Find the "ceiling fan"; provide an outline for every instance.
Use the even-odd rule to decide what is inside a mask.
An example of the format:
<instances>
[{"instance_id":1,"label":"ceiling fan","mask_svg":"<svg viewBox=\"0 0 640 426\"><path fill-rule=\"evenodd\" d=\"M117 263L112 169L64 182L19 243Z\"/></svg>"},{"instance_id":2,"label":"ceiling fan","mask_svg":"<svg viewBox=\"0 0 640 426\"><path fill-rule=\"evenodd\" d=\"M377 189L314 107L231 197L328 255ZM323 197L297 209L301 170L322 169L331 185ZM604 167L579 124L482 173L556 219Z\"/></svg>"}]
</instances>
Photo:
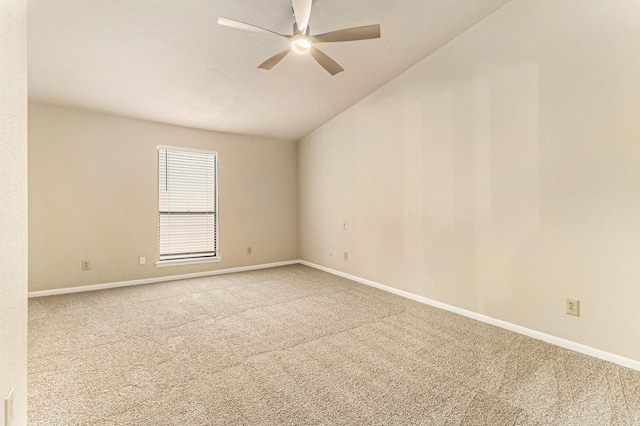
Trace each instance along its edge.
<instances>
[{"instance_id":1,"label":"ceiling fan","mask_svg":"<svg viewBox=\"0 0 640 426\"><path fill-rule=\"evenodd\" d=\"M274 55L257 67L263 69L270 70L276 65L292 50L298 53L309 53L329 74L334 75L345 70L339 64L314 46L318 43L337 42L361 40L380 38L380 24L353 27L310 36L309 20L311 11L312 0L292 0L293 13L295 20L293 27L293 35L282 34L239 21L220 17L218 23L225 26L250 31L267 33L287 39L291 42L291 46L284 50Z\"/></svg>"}]
</instances>

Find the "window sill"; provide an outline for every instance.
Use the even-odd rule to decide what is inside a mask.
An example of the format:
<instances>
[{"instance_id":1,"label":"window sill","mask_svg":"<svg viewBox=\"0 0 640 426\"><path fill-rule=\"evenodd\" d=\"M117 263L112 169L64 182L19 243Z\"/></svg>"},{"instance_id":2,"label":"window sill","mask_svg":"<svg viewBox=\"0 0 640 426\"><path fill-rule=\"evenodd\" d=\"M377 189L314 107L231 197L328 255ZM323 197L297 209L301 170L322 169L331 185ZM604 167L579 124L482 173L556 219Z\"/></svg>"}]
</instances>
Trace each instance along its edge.
<instances>
[{"instance_id":1,"label":"window sill","mask_svg":"<svg viewBox=\"0 0 640 426\"><path fill-rule=\"evenodd\" d=\"M179 259L158 261L155 263L156 267L178 266L195 264L210 263L219 262L223 259L220 257L209 257L211 258L199 259Z\"/></svg>"}]
</instances>

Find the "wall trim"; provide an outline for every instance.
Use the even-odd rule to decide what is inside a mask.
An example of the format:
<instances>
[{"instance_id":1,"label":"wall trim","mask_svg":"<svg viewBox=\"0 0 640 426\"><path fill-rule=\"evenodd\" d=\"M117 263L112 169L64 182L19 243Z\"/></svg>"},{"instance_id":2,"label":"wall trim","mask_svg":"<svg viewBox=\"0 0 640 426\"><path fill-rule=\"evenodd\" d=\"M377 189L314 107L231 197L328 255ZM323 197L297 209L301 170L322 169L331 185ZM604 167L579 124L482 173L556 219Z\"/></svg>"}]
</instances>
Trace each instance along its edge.
<instances>
[{"instance_id":1,"label":"wall trim","mask_svg":"<svg viewBox=\"0 0 640 426\"><path fill-rule=\"evenodd\" d=\"M28 292L28 297L33 298L123 287L219 275L263 269L296 264L300 264L310 267L397 295L409 299L470 318L567 349L610 362L629 368L640 371L640 361L634 360L578 343L541 332L461 308L450 305L405 291L303 260L287 261L223 269L219 270L142 279L48 290Z\"/></svg>"},{"instance_id":2,"label":"wall trim","mask_svg":"<svg viewBox=\"0 0 640 426\"><path fill-rule=\"evenodd\" d=\"M300 259L299 263L320 270L363 284L373 287L422 303L458 314L472 319L508 330L567 349L610 362L629 368L640 371L640 361L634 360L581 344L531 329L501 320L471 311L440 302L402 290L395 288L329 268L306 261Z\"/></svg>"},{"instance_id":3,"label":"wall trim","mask_svg":"<svg viewBox=\"0 0 640 426\"><path fill-rule=\"evenodd\" d=\"M81 286L39 291L33 291L28 293L28 297L31 298L74 293L91 291L131 286L187 279L249 271L298 264L299 260L286 261L264 264L254 265L193 273L178 275L165 276L142 279L116 282Z\"/></svg>"}]
</instances>

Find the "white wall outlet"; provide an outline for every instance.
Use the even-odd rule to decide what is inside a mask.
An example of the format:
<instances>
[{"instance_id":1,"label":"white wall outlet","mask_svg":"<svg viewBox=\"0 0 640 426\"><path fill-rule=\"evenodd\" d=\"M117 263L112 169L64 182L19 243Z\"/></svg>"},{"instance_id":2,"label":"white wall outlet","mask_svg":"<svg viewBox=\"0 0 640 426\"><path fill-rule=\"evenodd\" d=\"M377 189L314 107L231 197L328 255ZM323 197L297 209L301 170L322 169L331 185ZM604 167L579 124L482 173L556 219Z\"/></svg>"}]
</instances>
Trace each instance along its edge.
<instances>
[{"instance_id":1,"label":"white wall outlet","mask_svg":"<svg viewBox=\"0 0 640 426\"><path fill-rule=\"evenodd\" d=\"M146 263L146 258L144 257L139 257L139 265L145 265Z\"/></svg>"},{"instance_id":2,"label":"white wall outlet","mask_svg":"<svg viewBox=\"0 0 640 426\"><path fill-rule=\"evenodd\" d=\"M14 406L13 397L14 389L12 388L9 393L5 399L5 420L4 422L5 426L11 426L14 416Z\"/></svg>"},{"instance_id":3,"label":"white wall outlet","mask_svg":"<svg viewBox=\"0 0 640 426\"><path fill-rule=\"evenodd\" d=\"M343 223L343 229L346 230L348 229L348 224L347 220L344 220Z\"/></svg>"},{"instance_id":4,"label":"white wall outlet","mask_svg":"<svg viewBox=\"0 0 640 426\"><path fill-rule=\"evenodd\" d=\"M247 246L246 250L246 254L248 255L252 255L252 246Z\"/></svg>"},{"instance_id":5,"label":"white wall outlet","mask_svg":"<svg viewBox=\"0 0 640 426\"><path fill-rule=\"evenodd\" d=\"M566 300L566 314L580 317L580 301L576 299L572 299L568 298Z\"/></svg>"},{"instance_id":6,"label":"white wall outlet","mask_svg":"<svg viewBox=\"0 0 640 426\"><path fill-rule=\"evenodd\" d=\"M82 260L81 267L82 270L90 270L91 268L91 261L89 260Z\"/></svg>"},{"instance_id":7,"label":"white wall outlet","mask_svg":"<svg viewBox=\"0 0 640 426\"><path fill-rule=\"evenodd\" d=\"M343 255L343 259L346 261L348 261L348 252L344 252Z\"/></svg>"}]
</instances>

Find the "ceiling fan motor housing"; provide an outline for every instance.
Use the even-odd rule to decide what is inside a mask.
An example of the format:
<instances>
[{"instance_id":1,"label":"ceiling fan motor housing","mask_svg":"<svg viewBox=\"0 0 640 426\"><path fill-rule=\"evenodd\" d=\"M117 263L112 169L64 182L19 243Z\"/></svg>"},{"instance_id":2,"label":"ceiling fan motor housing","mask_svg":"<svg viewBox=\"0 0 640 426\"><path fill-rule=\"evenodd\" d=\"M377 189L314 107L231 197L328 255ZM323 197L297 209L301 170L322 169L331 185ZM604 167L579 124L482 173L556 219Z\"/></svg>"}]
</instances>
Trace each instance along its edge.
<instances>
[{"instance_id":1,"label":"ceiling fan motor housing","mask_svg":"<svg viewBox=\"0 0 640 426\"><path fill-rule=\"evenodd\" d=\"M300 34L297 24L297 23L294 22L293 27L293 34L296 35ZM308 24L305 32L304 35L308 36L310 33L310 27Z\"/></svg>"}]
</instances>

